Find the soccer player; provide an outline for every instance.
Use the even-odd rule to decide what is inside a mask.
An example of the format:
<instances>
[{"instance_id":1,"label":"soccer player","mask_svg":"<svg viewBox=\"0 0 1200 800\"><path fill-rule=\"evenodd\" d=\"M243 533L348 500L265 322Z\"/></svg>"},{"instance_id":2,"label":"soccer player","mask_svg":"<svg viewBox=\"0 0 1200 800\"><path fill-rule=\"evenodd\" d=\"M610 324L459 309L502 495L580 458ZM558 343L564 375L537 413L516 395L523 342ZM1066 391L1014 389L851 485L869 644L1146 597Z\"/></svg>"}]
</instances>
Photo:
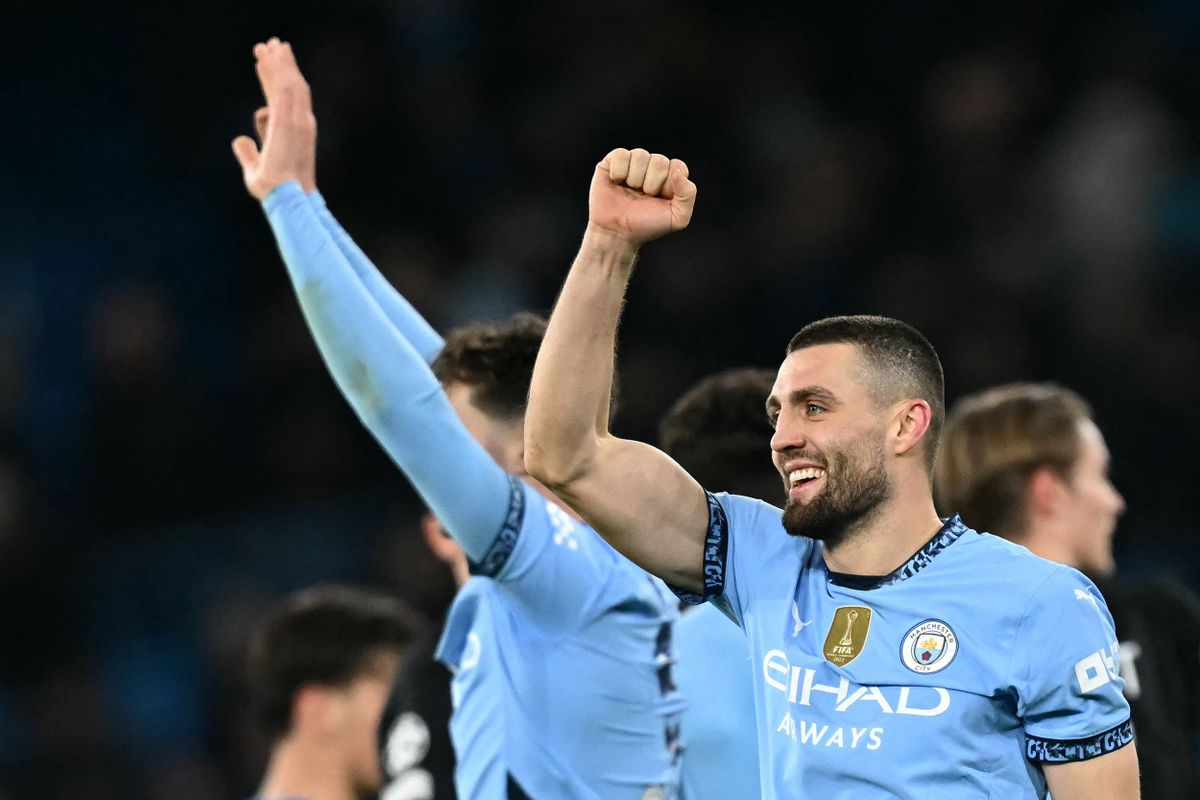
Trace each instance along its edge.
<instances>
[{"instance_id":1,"label":"soccer player","mask_svg":"<svg viewBox=\"0 0 1200 800\"><path fill-rule=\"evenodd\" d=\"M262 202L319 350L345 398L469 557L474 576L455 597L439 647L439 658L454 671L451 733L457 756L456 788L463 798L639 798L674 792L678 770L678 717L684 705L673 684L671 634L679 610L663 582L631 564L524 473L522 410L545 322L526 314L501 324L472 326L443 340L386 282L336 223L315 188L315 125L309 92L288 45L275 40L254 47L258 73L267 102L265 135L261 151L248 136L233 142L248 191Z\"/></svg>"},{"instance_id":2,"label":"soccer player","mask_svg":"<svg viewBox=\"0 0 1200 800\"><path fill-rule=\"evenodd\" d=\"M680 659L675 672L676 682L685 697L704 700L691 703L682 720L685 748L681 766L681 794L685 800L755 800L761 796L758 772L758 753L750 654L743 633L712 604L703 604L686 613L676 627L675 643ZM776 497L780 492L779 480L761 443L772 433L762 409L774 383L774 372L761 369L734 369L708 377L684 394L663 418L658 429L661 448L704 485L756 498Z\"/></svg>"},{"instance_id":3,"label":"soccer player","mask_svg":"<svg viewBox=\"0 0 1200 800\"><path fill-rule=\"evenodd\" d=\"M1018 384L998 387L961 399L948 416L934 483L940 509L956 509L978 527L1021 544L1039 556L1078 568L1100 586L1113 616L1120 641L1119 667L1138 740L1144 796L1164 800L1200 798L1196 747L1200 739L1200 690L1195 679L1200 672L1200 613L1196 599L1180 587L1164 582L1134 582L1114 579L1113 534L1125 504L1108 477L1109 453L1087 402L1073 391L1053 384Z\"/></svg>"},{"instance_id":4,"label":"soccer player","mask_svg":"<svg viewBox=\"0 0 1200 800\"><path fill-rule=\"evenodd\" d=\"M1116 671L1117 645L1110 616L1093 584L1074 569L1046 561L998 537L977 534L956 517L939 519L932 500L931 475L944 408L941 366L924 336L897 320L867 316L832 318L808 324L790 342L766 407L773 425L772 456L788 494L784 510L737 495L708 493L661 450L609 434L606 412L618 317L640 246L683 227L690 221L697 191L682 161L619 148L598 163L590 187L588 228L554 311L534 372L525 424L527 469L630 558L675 586L688 601L713 600L744 629L753 655L763 795L770 797L1042 798L1049 787L1056 800L1137 798L1137 764L1128 709ZM805 291L805 275L799 272L784 290Z\"/></svg>"},{"instance_id":5,"label":"soccer player","mask_svg":"<svg viewBox=\"0 0 1200 800\"><path fill-rule=\"evenodd\" d=\"M376 795L384 782L375 742L388 690L406 653L421 636L424 622L396 600L377 593L340 586L322 586L292 595L255 633L248 649L248 680L251 701L262 731L271 742L269 763L255 800L355 800Z\"/></svg>"}]
</instances>

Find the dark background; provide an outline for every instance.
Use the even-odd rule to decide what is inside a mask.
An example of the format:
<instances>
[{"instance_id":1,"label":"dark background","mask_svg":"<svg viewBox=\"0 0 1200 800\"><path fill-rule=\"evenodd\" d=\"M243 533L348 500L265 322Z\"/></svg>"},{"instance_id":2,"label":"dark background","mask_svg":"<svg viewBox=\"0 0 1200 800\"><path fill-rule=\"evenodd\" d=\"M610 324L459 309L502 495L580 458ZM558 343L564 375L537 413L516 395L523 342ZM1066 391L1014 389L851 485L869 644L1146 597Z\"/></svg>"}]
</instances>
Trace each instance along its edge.
<instances>
[{"instance_id":1,"label":"dark background","mask_svg":"<svg viewBox=\"0 0 1200 800\"><path fill-rule=\"evenodd\" d=\"M248 795L263 765L248 734L237 672L247 630L282 592L324 579L370 582L396 591L437 614L453 589L416 537L417 501L338 396L307 334L260 210L246 194L228 145L260 103L250 46L274 33L292 41L312 86L320 129L319 183L333 211L379 265L439 328L528 308L547 312L583 229L591 167L613 146L640 146L686 159L701 192L692 228L648 249L634 281L622 335L622 436L652 437L657 418L691 381L722 367L779 364L788 337L808 320L840 311L898 315L930 336L945 360L950 398L1005 380L1057 379L1091 398L1114 455L1114 480L1130 504L1116 540L1121 571L1200 581L1190 504L1197 491L1200 248L1200 4L1189 2L854 4L631 2L580 5L438 0L264 4L217 1L201 4L43 4L4 13L0 114L0 798L202 798Z\"/></svg>"}]
</instances>

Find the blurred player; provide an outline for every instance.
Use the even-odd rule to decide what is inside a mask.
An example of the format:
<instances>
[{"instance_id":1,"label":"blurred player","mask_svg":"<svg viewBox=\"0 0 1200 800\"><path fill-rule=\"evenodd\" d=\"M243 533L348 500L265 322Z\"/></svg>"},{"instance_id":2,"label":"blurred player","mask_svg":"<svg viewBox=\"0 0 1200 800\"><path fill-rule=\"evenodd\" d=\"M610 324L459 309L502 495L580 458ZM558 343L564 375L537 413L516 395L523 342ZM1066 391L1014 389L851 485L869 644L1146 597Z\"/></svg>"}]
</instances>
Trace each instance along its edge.
<instances>
[{"instance_id":1,"label":"blurred player","mask_svg":"<svg viewBox=\"0 0 1200 800\"><path fill-rule=\"evenodd\" d=\"M455 762L449 727L452 710L449 670L436 657L436 649L420 646L407 660L392 686L379 731L379 748L387 785L379 800L445 800L456 797L453 782ZM461 589L470 578L468 561L464 552L431 514L425 513L421 521L422 535L432 553L450 569L457 588Z\"/></svg>"},{"instance_id":2,"label":"blurred player","mask_svg":"<svg viewBox=\"0 0 1200 800\"><path fill-rule=\"evenodd\" d=\"M657 449L609 434L606 413L618 319L640 246L689 224L697 191L683 163L644 151L618 149L597 164L590 191L588 227L555 309L534 372L526 418L526 467L624 553L676 586L689 602L712 599L745 630L753 656L763 794L770 797L1044 798L1048 787L1056 800L1137 798L1137 764L1127 703L1110 657L1117 651L1112 621L1095 587L1080 573L935 513L931 475L944 408L941 364L928 340L902 322L880 317L840 317L808 324L790 342L766 407L775 430L770 447L788 496L784 510L737 495L707 493L687 472ZM777 291L804 292L810 284L802 271Z\"/></svg>"},{"instance_id":3,"label":"blurred player","mask_svg":"<svg viewBox=\"0 0 1200 800\"><path fill-rule=\"evenodd\" d=\"M457 756L456 787L466 798L651 798L674 792L678 777L678 718L684 704L673 686L671 636L678 608L663 583L629 563L523 472L523 412L533 362L544 331L544 321L526 314L501 324L470 326L443 340L385 281L329 214L315 188L315 125L309 92L288 46L275 40L255 47L258 74L267 100L267 123L261 153L248 136L233 142L249 192L263 203L307 320L327 366L351 406L467 554L474 577L458 592L437 655L454 672L451 732Z\"/></svg>"},{"instance_id":4,"label":"blurred player","mask_svg":"<svg viewBox=\"0 0 1200 800\"><path fill-rule=\"evenodd\" d=\"M703 604L686 613L676 627L676 647L681 658L674 674L683 696L695 699L683 716L685 750L681 767L681 787L684 800L752 800L761 797L752 676L753 665L744 634L712 604ZM774 371L759 369L729 370L706 378L681 397L659 424L661 448L704 485L756 498L770 498L780 495L779 480L761 443L772 434L763 409L774 382Z\"/></svg>"},{"instance_id":5,"label":"blurred player","mask_svg":"<svg viewBox=\"0 0 1200 800\"><path fill-rule=\"evenodd\" d=\"M384 781L375 743L387 694L403 658L422 632L423 621L394 599L376 593L339 586L323 586L296 593L253 635L248 652L248 675L251 701L261 728L271 744L269 763L255 800L355 800L375 796Z\"/></svg>"},{"instance_id":6,"label":"blurred player","mask_svg":"<svg viewBox=\"0 0 1200 800\"><path fill-rule=\"evenodd\" d=\"M1143 795L1165 800L1200 799L1196 748L1200 741L1200 692L1195 679L1200 672L1200 616L1196 599L1174 585L1113 580L1112 537L1125 504L1109 479L1109 454L1087 402L1076 393L1053 384L1010 384L963 398L949 414L936 473L938 507L959 511L976 526L1025 546L1039 556L1078 568L1098 583L1109 605L1120 641L1119 664L1139 746Z\"/></svg>"}]
</instances>

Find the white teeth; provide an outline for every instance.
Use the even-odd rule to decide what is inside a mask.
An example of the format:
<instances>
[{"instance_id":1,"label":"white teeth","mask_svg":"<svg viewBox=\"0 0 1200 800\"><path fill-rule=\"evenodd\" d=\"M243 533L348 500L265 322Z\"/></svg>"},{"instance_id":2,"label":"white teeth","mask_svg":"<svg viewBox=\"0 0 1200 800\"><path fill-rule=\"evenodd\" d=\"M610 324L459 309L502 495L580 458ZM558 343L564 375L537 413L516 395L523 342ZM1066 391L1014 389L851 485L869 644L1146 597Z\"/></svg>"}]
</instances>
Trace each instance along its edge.
<instances>
[{"instance_id":1,"label":"white teeth","mask_svg":"<svg viewBox=\"0 0 1200 800\"><path fill-rule=\"evenodd\" d=\"M825 469L811 468L812 467L792 471L789 475L789 480L793 486L802 480L819 478L826 474Z\"/></svg>"}]
</instances>

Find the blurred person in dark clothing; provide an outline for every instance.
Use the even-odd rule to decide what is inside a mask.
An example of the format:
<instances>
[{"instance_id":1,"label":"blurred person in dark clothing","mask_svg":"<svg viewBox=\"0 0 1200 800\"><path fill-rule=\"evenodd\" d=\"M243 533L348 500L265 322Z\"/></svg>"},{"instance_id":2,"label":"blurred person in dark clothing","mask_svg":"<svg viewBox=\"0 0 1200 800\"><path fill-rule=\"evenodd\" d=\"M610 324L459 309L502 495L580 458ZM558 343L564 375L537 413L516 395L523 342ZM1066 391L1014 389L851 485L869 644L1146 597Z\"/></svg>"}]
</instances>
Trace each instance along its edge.
<instances>
[{"instance_id":1,"label":"blurred person in dark clothing","mask_svg":"<svg viewBox=\"0 0 1200 800\"><path fill-rule=\"evenodd\" d=\"M379 731L379 745L384 772L389 783L380 800L441 800L455 797L453 778L455 761L449 730L452 705L450 686L451 672L437 660L431 638L426 645L417 649L397 676L390 693ZM467 555L431 513L425 513L421 521L422 537L432 555L448 567L457 588L461 589L470 577Z\"/></svg>"},{"instance_id":2,"label":"blurred person in dark clothing","mask_svg":"<svg viewBox=\"0 0 1200 800\"><path fill-rule=\"evenodd\" d=\"M383 786L384 776L378 755L377 738L389 689L425 629L420 617L392 598L374 592L332 585L311 588L293 595L253 634L248 651L248 681L252 706L263 734L270 740L270 757L256 800L355 800L374 796Z\"/></svg>"},{"instance_id":3,"label":"blurred person in dark clothing","mask_svg":"<svg viewBox=\"0 0 1200 800\"><path fill-rule=\"evenodd\" d=\"M960 513L986 531L1008 538L1042 557L1078 568L1094 580L1107 600L1118 632L1120 666L1139 746L1143 796L1163 800L1200 797L1196 747L1200 733L1200 691L1194 678L1200 665L1200 603L1182 588L1165 582L1132 582L1116 578L1112 542L1118 517L1125 511L1124 501L1109 479L1109 453L1087 402L1075 392L1053 384L1009 384L963 398L948 416L936 473L937 498L942 513Z\"/></svg>"},{"instance_id":4,"label":"blurred person in dark clothing","mask_svg":"<svg viewBox=\"0 0 1200 800\"><path fill-rule=\"evenodd\" d=\"M761 796L751 654L742 631L713 604L704 604L686 612L676 627L675 642L681 659L674 672L680 691L693 700L683 718L684 753L681 774L681 792L684 800L747 800ZM745 368L724 371L703 379L676 402L660 422L659 439L663 450L707 487L770 501L780 495L779 479L761 444L772 433L765 406L776 377L773 370Z\"/></svg>"}]
</instances>

